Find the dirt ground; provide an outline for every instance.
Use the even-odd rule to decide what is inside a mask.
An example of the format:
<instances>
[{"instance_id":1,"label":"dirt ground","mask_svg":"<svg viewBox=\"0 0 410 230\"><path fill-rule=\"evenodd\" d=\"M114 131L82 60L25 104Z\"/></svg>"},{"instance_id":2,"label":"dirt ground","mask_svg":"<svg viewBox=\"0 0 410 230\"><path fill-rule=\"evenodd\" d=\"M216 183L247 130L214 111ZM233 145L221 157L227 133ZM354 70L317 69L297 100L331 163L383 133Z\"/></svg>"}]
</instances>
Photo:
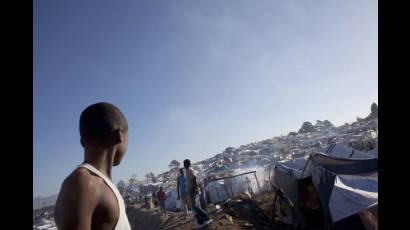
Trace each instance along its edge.
<instances>
[{"instance_id":1,"label":"dirt ground","mask_svg":"<svg viewBox=\"0 0 410 230\"><path fill-rule=\"evenodd\" d=\"M243 229L290 229L285 226L278 225L271 222L274 193L263 193L252 199L242 198L237 198L229 200L226 202L219 204L221 208L217 210L214 205L210 205L206 211L213 220L213 223L202 229L218 229L222 230ZM147 209L142 207L143 203L139 203L128 207L128 215L132 229L154 230L183 229L197 229L197 224L195 219L191 214L186 221L182 212L168 212L168 217L160 216L158 208Z\"/></svg>"}]
</instances>

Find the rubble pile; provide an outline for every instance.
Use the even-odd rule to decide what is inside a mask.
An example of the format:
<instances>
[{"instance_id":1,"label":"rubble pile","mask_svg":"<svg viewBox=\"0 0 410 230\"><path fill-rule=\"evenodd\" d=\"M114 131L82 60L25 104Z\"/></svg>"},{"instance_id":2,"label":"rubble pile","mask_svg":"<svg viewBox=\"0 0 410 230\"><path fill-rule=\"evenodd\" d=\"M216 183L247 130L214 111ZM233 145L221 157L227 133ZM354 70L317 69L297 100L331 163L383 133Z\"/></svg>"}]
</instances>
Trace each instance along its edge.
<instances>
[{"instance_id":1,"label":"rubble pile","mask_svg":"<svg viewBox=\"0 0 410 230\"><path fill-rule=\"evenodd\" d=\"M231 216L235 217L236 219L240 219L245 221L249 223L249 227L253 226L251 227L258 229L272 229L272 225L270 220L254 200L244 198L246 199L230 199L224 202L222 206L225 212Z\"/></svg>"}]
</instances>

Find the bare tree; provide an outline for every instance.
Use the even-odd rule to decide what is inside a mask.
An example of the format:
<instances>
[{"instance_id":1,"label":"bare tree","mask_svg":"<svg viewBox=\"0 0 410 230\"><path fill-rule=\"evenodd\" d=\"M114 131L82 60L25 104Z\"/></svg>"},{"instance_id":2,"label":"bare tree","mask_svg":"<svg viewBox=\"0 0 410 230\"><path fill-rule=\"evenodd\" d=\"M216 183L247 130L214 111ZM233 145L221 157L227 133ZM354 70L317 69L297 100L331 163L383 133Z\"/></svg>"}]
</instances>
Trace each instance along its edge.
<instances>
[{"instance_id":1,"label":"bare tree","mask_svg":"<svg viewBox=\"0 0 410 230\"><path fill-rule=\"evenodd\" d=\"M175 170L179 168L181 164L180 162L176 160L172 160L169 165L168 167L172 170Z\"/></svg>"},{"instance_id":2,"label":"bare tree","mask_svg":"<svg viewBox=\"0 0 410 230\"><path fill-rule=\"evenodd\" d=\"M148 172L145 176L145 177L147 181L148 184L151 179L151 174L149 173Z\"/></svg>"},{"instance_id":3,"label":"bare tree","mask_svg":"<svg viewBox=\"0 0 410 230\"><path fill-rule=\"evenodd\" d=\"M121 194L125 191L125 187L126 187L124 182L125 181L121 180L117 183L117 187Z\"/></svg>"},{"instance_id":4,"label":"bare tree","mask_svg":"<svg viewBox=\"0 0 410 230\"><path fill-rule=\"evenodd\" d=\"M157 181L154 173L152 172L149 173L151 181L154 183L156 183L156 181Z\"/></svg>"},{"instance_id":5,"label":"bare tree","mask_svg":"<svg viewBox=\"0 0 410 230\"><path fill-rule=\"evenodd\" d=\"M131 178L129 179L129 183L130 185L135 184L137 176L137 174L132 174Z\"/></svg>"}]
</instances>

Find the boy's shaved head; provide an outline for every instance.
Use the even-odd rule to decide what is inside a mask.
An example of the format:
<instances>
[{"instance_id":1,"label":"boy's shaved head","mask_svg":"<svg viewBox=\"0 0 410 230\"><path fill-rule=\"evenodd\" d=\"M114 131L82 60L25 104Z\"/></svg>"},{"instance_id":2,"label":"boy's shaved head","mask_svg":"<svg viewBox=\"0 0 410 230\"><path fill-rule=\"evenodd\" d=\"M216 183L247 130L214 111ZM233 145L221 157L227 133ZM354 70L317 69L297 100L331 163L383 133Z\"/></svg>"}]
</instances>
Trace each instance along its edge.
<instances>
[{"instance_id":1,"label":"boy's shaved head","mask_svg":"<svg viewBox=\"0 0 410 230\"><path fill-rule=\"evenodd\" d=\"M118 194L104 192L110 188L109 183L101 183L112 181L111 175L112 167L120 164L127 150L128 144L128 124L122 112L115 106L109 103L103 102L91 105L82 111L79 121L79 129L81 137L80 143L84 149L84 159L83 164L79 165L64 181L59 193L54 210L55 221L58 229L115 229L119 222L123 229L130 229L128 218L121 219L121 215L126 215L124 201L117 196Z\"/></svg>"},{"instance_id":2,"label":"boy's shaved head","mask_svg":"<svg viewBox=\"0 0 410 230\"><path fill-rule=\"evenodd\" d=\"M100 143L105 141L112 133L114 131L118 129L128 130L128 124L125 117L121 111L114 105L106 102L101 102L89 106L81 113L80 120L80 134L82 139L86 142L95 142Z\"/></svg>"}]
</instances>

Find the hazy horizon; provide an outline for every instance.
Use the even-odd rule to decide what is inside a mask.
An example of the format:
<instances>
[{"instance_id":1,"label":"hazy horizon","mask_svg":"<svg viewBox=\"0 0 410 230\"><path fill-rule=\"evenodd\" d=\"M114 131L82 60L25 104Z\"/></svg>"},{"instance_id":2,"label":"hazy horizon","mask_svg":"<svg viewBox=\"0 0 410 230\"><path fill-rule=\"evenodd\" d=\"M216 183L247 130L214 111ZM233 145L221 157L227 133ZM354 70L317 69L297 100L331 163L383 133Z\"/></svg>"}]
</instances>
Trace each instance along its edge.
<instances>
[{"instance_id":1,"label":"hazy horizon","mask_svg":"<svg viewBox=\"0 0 410 230\"><path fill-rule=\"evenodd\" d=\"M198 160L194 162L193 163L204 160L208 158L210 158L217 154L222 152L227 147L232 147L237 148L241 146L242 145L246 145L252 143L261 141L283 135L284 136L288 134L289 132L293 131L297 132L298 130L297 128L296 130L292 130L288 132L282 133L281 134L269 137L263 138L259 140L248 141L247 143L243 143L236 146L228 145L225 147L219 150L218 152L212 153L207 157ZM351 123L355 122L357 117L363 118L368 115L370 114L370 105L368 113L364 113L360 116L356 116L355 119L352 119L349 121L337 123L336 124L332 122L332 124L336 126L340 126L344 124L345 123ZM34 197L32 198L47 197L52 196L58 193L58 190L57 192L46 195L42 195ZM164 170L154 174L156 175L160 174L169 170L169 168L164 166ZM132 178L130 174L129 177L125 178L122 179L126 184L127 182L128 184L127 179ZM144 180L139 174L138 180ZM316 120L312 121L308 121L310 122L314 125L316 121ZM179 161L182 165L183 160L179 160ZM377 101L374 103L378 104ZM117 182L121 179L120 179L115 182ZM299 127L301 127L301 123ZM115 171L115 166L114 169ZM146 174L142 175L143 176Z\"/></svg>"}]
</instances>

